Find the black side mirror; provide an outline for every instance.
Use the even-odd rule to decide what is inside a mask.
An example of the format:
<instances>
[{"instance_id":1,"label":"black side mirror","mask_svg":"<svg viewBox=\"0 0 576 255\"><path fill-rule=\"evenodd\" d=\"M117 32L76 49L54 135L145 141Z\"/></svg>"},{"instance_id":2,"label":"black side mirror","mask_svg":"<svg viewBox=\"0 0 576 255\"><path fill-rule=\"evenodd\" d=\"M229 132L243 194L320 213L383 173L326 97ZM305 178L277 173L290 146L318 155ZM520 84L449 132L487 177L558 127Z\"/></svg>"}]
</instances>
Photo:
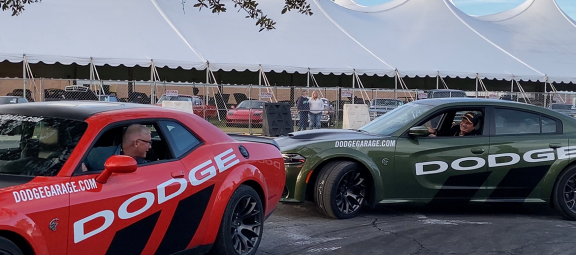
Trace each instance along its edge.
<instances>
[{"instance_id":1,"label":"black side mirror","mask_svg":"<svg viewBox=\"0 0 576 255\"><path fill-rule=\"evenodd\" d=\"M418 136L422 137L425 136L429 136L430 133L429 132L427 127L423 126L416 126L418 127L413 127L409 129L409 135L418 137Z\"/></svg>"}]
</instances>

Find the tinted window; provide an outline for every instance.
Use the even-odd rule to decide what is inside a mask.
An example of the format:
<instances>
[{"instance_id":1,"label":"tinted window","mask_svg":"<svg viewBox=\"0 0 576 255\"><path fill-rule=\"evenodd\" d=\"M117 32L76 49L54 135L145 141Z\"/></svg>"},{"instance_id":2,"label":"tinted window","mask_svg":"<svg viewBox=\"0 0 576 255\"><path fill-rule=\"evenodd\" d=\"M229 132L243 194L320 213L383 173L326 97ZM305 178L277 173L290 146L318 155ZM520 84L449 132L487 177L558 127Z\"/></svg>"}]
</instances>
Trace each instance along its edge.
<instances>
[{"instance_id":1,"label":"tinted window","mask_svg":"<svg viewBox=\"0 0 576 255\"><path fill-rule=\"evenodd\" d=\"M555 120L542 116L541 117L542 133L556 133L557 131L557 124Z\"/></svg>"},{"instance_id":2,"label":"tinted window","mask_svg":"<svg viewBox=\"0 0 576 255\"><path fill-rule=\"evenodd\" d=\"M536 134L540 133L540 119L539 115L526 112L506 109L495 109L495 131L496 135L521 134Z\"/></svg>"},{"instance_id":3,"label":"tinted window","mask_svg":"<svg viewBox=\"0 0 576 255\"><path fill-rule=\"evenodd\" d=\"M263 108L265 102L261 101L247 100L243 101L235 108L248 109L254 109Z\"/></svg>"},{"instance_id":4,"label":"tinted window","mask_svg":"<svg viewBox=\"0 0 576 255\"><path fill-rule=\"evenodd\" d=\"M194 148L201 143L198 139L185 128L179 124L171 121L160 121L160 125L164 127L166 131L166 135L168 140L169 140L173 150L176 157L179 157L185 154Z\"/></svg>"},{"instance_id":5,"label":"tinted window","mask_svg":"<svg viewBox=\"0 0 576 255\"><path fill-rule=\"evenodd\" d=\"M79 121L46 117L36 117L16 115L0 115L0 174L5 174L35 176L53 176L57 174L68 158L87 128L87 124L83 122Z\"/></svg>"}]
</instances>

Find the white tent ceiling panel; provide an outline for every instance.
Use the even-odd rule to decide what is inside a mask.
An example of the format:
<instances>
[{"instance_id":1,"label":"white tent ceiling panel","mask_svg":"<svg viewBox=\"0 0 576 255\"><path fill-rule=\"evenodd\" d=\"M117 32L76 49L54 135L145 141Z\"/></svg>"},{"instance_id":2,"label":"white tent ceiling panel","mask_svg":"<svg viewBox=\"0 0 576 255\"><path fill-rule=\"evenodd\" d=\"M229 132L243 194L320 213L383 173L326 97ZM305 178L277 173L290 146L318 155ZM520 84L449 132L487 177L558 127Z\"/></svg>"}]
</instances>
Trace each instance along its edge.
<instances>
[{"instance_id":1,"label":"white tent ceiling panel","mask_svg":"<svg viewBox=\"0 0 576 255\"><path fill-rule=\"evenodd\" d=\"M170 64L170 61L188 63L188 67L204 62L194 54L169 26L150 1L129 0L120 1L110 0L89 1L85 0L52 0L26 6L26 10L19 16L13 17L9 11L0 12L0 35L1 52L13 54L25 54L29 56L38 55L38 61L49 62L58 62L66 64L73 62L84 65L90 63L90 58L111 60L106 64L115 65L123 64L130 66L141 64L150 65L151 59L164 59L170 67L178 67ZM40 56L55 56L45 58Z\"/></svg>"},{"instance_id":2,"label":"white tent ceiling panel","mask_svg":"<svg viewBox=\"0 0 576 255\"><path fill-rule=\"evenodd\" d=\"M233 3L227 0L223 1L228 9L226 13L216 15L207 10L200 11L191 4L182 5L180 0L166 0L157 2L163 12L167 14L171 22L187 41L193 42L192 46L210 63L211 68L220 67L224 70L231 69L230 65L220 63L235 63L235 68L257 71L260 65L274 71L290 71L307 72L307 68L331 70L335 72L350 73L354 67L359 70L370 69L392 69L372 56L350 38L339 31L330 22L325 16L317 14L311 16L307 16L293 12L289 12L283 15L279 13L283 9L284 1L259 1L259 7L273 19L277 22L275 30L259 32L259 28L254 26L255 20L245 18L246 14L243 10L239 12L233 9Z\"/></svg>"},{"instance_id":3,"label":"white tent ceiling panel","mask_svg":"<svg viewBox=\"0 0 576 255\"><path fill-rule=\"evenodd\" d=\"M503 49L540 72L547 75L551 80L558 81L564 80L568 77L576 77L576 26L565 16L552 0L527 0L525 3L512 10L502 13L476 18L457 11L459 17L477 31Z\"/></svg>"},{"instance_id":4,"label":"white tent ceiling panel","mask_svg":"<svg viewBox=\"0 0 576 255\"><path fill-rule=\"evenodd\" d=\"M533 78L543 76L503 52L469 28L458 19L444 1L416 0L395 0L404 3L385 11L365 13L344 8L329 1L319 1L322 7L341 27L378 56L402 72L409 74L417 74L423 71L427 73L435 73L439 71L450 76L456 76L463 74L474 77L479 73L487 74L486 78L502 78L513 74L518 77Z\"/></svg>"}]
</instances>

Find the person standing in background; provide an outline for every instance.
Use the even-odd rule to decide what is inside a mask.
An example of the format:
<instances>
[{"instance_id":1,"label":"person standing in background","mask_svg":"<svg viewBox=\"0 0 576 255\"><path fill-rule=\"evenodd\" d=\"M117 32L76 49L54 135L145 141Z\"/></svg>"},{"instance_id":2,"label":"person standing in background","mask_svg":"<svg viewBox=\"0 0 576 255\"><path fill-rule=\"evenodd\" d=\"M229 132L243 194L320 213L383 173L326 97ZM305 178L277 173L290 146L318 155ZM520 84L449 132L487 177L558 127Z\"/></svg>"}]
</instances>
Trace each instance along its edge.
<instances>
[{"instance_id":1,"label":"person standing in background","mask_svg":"<svg viewBox=\"0 0 576 255\"><path fill-rule=\"evenodd\" d=\"M301 95L297 100L296 102L297 106L297 110L299 111L299 118L298 127L297 131L306 130L308 125L309 104L308 92L307 91L303 91Z\"/></svg>"},{"instance_id":2,"label":"person standing in background","mask_svg":"<svg viewBox=\"0 0 576 255\"><path fill-rule=\"evenodd\" d=\"M321 118L322 112L324 109L324 107L322 99L318 97L318 94L315 90L312 94L312 98L309 99L310 114L309 115L310 123L310 127L311 131L315 127L318 129L322 128L321 127Z\"/></svg>"}]
</instances>

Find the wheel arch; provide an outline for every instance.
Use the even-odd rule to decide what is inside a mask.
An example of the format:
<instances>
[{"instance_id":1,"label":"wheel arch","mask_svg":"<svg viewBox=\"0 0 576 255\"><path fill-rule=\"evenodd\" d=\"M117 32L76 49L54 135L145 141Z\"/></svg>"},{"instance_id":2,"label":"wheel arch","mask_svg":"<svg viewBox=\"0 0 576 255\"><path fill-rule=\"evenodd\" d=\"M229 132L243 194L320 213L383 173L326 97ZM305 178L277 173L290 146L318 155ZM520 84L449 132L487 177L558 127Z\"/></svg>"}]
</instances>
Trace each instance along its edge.
<instances>
[{"instance_id":1,"label":"wheel arch","mask_svg":"<svg viewBox=\"0 0 576 255\"><path fill-rule=\"evenodd\" d=\"M245 185L250 187L255 190L261 200L263 208L266 208L267 205L266 196L263 188L261 184L256 181L252 180L247 180L240 184L238 187L240 187L240 185Z\"/></svg>"},{"instance_id":2,"label":"wheel arch","mask_svg":"<svg viewBox=\"0 0 576 255\"><path fill-rule=\"evenodd\" d=\"M556 187L558 179L565 172L571 167L576 166L576 158L569 161L565 160L559 161L554 162L545 176L543 186L541 197L543 199L548 199L549 206L553 206L553 201L554 191Z\"/></svg>"},{"instance_id":3,"label":"wheel arch","mask_svg":"<svg viewBox=\"0 0 576 255\"><path fill-rule=\"evenodd\" d=\"M19 234L11 231L5 230L0 230L0 237L3 237L9 240L18 246L18 247L22 252L25 255L33 255L35 254L34 250L32 246L28 241L28 240Z\"/></svg>"},{"instance_id":4,"label":"wheel arch","mask_svg":"<svg viewBox=\"0 0 576 255\"><path fill-rule=\"evenodd\" d=\"M375 206L377 200L376 197L376 191L379 187L381 189L383 184L380 178L376 178L380 176L380 175L374 171L372 166L359 158L353 157L349 155L337 155L318 163L313 169L312 173L306 184L305 200L309 201L313 201L315 185L318 177L323 170L324 167L329 164L338 161L350 161L356 163L360 168L363 173L366 173L366 175L369 179L370 187L369 185L367 204L372 207Z\"/></svg>"}]
</instances>

